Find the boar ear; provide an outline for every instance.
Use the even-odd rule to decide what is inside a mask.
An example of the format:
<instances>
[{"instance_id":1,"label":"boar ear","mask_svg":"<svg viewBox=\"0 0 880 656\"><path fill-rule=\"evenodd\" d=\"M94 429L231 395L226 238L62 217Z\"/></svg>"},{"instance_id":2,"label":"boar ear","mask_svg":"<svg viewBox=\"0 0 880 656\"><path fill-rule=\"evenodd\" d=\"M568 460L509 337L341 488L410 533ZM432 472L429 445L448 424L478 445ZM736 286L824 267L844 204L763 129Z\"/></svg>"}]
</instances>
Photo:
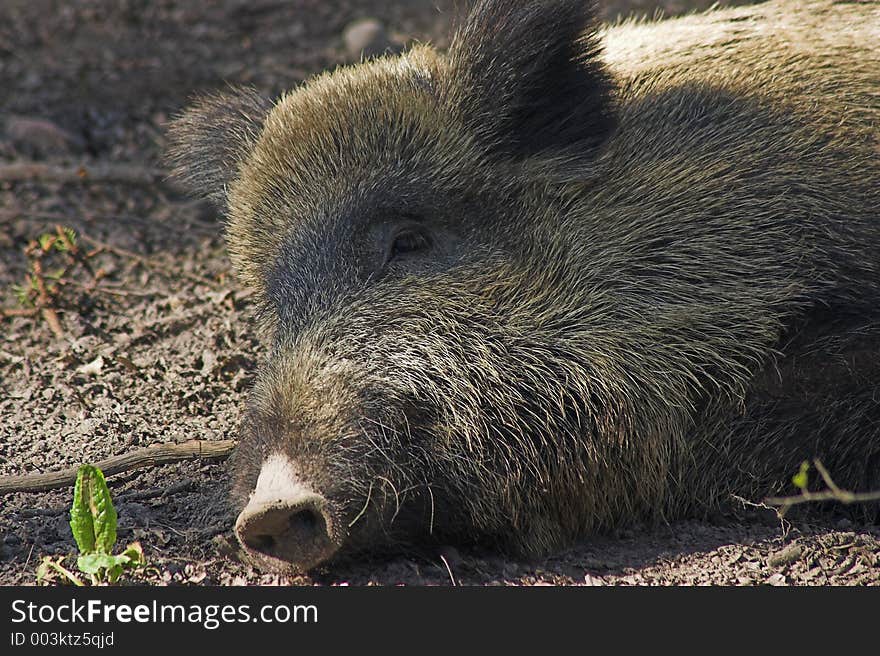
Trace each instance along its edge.
<instances>
[{"instance_id":1,"label":"boar ear","mask_svg":"<svg viewBox=\"0 0 880 656\"><path fill-rule=\"evenodd\" d=\"M251 88L235 88L227 92L202 96L170 123L168 130L168 146L165 159L171 168L171 175L196 194L209 198L223 208L226 202L226 187L237 175L238 166L252 149L261 131L263 122L270 108L270 103Z\"/></svg>"},{"instance_id":2,"label":"boar ear","mask_svg":"<svg viewBox=\"0 0 880 656\"><path fill-rule=\"evenodd\" d=\"M611 99L612 83L599 58L594 4L586 0L478 0L454 38L448 54L454 88L451 92L453 103L491 151L511 156L530 156L543 152L571 148L581 152L604 141L615 124Z\"/></svg>"}]
</instances>

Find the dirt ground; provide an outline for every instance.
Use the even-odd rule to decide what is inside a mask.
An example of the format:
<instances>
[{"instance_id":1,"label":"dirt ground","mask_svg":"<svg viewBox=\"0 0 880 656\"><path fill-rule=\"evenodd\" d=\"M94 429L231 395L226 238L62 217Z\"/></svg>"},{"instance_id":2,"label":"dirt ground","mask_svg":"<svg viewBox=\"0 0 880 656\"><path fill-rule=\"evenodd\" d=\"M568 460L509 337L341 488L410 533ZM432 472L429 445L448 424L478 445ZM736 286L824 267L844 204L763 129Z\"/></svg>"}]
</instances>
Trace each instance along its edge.
<instances>
[{"instance_id":1,"label":"dirt ground","mask_svg":"<svg viewBox=\"0 0 880 656\"><path fill-rule=\"evenodd\" d=\"M317 72L353 58L342 36L345 26L360 17L382 20L394 45L418 38L444 46L455 3L450 0L401 0L381 3L358 0L215 0L200 2L137 0L3 0L0 13L0 167L26 163L48 165L35 180L0 180L0 308L21 308L15 289L29 273L28 243L60 224L74 229L92 270L73 266L56 296L62 335L37 316L0 318L0 475L46 472L160 443L234 438L246 395L261 352L248 320L249 295L231 276L218 215L207 203L190 201L161 178L164 122L196 92L246 82L273 96ZM141 540L150 566L125 581L158 584L587 584L847 585L880 583L880 528L837 518L783 526L769 510L744 509L706 521L686 521L660 527L628 527L539 562L519 562L494 555L449 548L346 564L293 579L260 573L229 556L231 517L223 502L224 464L189 461L110 477L109 481L119 513L120 541ZM0 585L32 585L41 556L74 552L67 514L71 490L0 495ZM607 17L655 12L656 2L610 2ZM65 172L81 166L94 171L129 172L117 180L64 180ZM667 14L708 6L710 2L664 2ZM47 275L65 258L57 254L44 257Z\"/></svg>"}]
</instances>

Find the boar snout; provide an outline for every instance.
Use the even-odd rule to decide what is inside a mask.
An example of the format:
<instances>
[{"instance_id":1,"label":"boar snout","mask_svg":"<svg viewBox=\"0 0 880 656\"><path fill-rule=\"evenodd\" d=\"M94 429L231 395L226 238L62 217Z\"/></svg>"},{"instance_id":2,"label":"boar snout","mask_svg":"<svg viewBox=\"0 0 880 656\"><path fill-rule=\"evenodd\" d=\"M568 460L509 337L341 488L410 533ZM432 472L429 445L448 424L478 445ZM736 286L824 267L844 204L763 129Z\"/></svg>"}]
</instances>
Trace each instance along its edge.
<instances>
[{"instance_id":1,"label":"boar snout","mask_svg":"<svg viewBox=\"0 0 880 656\"><path fill-rule=\"evenodd\" d=\"M249 555L265 567L305 571L326 560L336 552L338 546L332 536L333 524L328 512L326 499L298 481L288 460L284 456L275 455L267 459L263 466L254 491L236 520L235 531L237 538Z\"/></svg>"}]
</instances>

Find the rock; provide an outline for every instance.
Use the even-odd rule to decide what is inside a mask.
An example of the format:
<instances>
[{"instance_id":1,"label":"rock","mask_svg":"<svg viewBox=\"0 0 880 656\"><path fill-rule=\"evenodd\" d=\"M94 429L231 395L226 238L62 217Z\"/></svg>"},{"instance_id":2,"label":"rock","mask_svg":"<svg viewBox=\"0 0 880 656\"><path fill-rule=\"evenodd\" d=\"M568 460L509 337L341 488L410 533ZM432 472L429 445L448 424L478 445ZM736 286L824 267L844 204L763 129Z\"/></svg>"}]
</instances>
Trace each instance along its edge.
<instances>
[{"instance_id":1,"label":"rock","mask_svg":"<svg viewBox=\"0 0 880 656\"><path fill-rule=\"evenodd\" d=\"M387 50L392 49L393 45L390 40L383 24L376 19L364 18L349 23L343 30L343 40L348 58L354 61L362 58L368 58L383 54Z\"/></svg>"},{"instance_id":2,"label":"rock","mask_svg":"<svg viewBox=\"0 0 880 656\"><path fill-rule=\"evenodd\" d=\"M768 558L768 564L773 567L778 567L792 563L798 560L801 556L803 552L802 548L798 544L793 544L771 554Z\"/></svg>"},{"instance_id":3,"label":"rock","mask_svg":"<svg viewBox=\"0 0 880 656\"><path fill-rule=\"evenodd\" d=\"M5 132L7 137L15 146L29 155L46 156L50 155L69 154L73 148L81 145L79 139L49 120L29 117L12 115L5 118Z\"/></svg>"},{"instance_id":4,"label":"rock","mask_svg":"<svg viewBox=\"0 0 880 656\"><path fill-rule=\"evenodd\" d=\"M217 356L211 351L207 349L202 351L201 360L202 364L200 372L201 376L205 377L209 377L217 364Z\"/></svg>"},{"instance_id":5,"label":"rock","mask_svg":"<svg viewBox=\"0 0 880 656\"><path fill-rule=\"evenodd\" d=\"M777 573L772 575L765 581L765 585L776 586L783 586L787 585L787 579L781 574Z\"/></svg>"},{"instance_id":6,"label":"rock","mask_svg":"<svg viewBox=\"0 0 880 656\"><path fill-rule=\"evenodd\" d=\"M103 357L100 355L90 362L82 365L76 368L77 373L88 376L97 376L101 373L104 363Z\"/></svg>"}]
</instances>

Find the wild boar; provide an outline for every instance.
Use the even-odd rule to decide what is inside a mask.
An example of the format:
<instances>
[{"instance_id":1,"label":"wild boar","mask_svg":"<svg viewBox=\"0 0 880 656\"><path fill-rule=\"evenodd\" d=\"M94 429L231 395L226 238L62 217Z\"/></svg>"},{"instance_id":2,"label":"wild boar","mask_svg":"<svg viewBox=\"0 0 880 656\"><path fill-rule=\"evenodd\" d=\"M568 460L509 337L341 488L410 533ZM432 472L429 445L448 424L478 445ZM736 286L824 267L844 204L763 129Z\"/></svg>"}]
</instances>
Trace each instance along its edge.
<instances>
[{"instance_id":1,"label":"wild boar","mask_svg":"<svg viewBox=\"0 0 880 656\"><path fill-rule=\"evenodd\" d=\"M785 489L802 459L821 457L840 485L863 487L880 483L880 216L880 4L785 0L662 21L599 25L592 4L578 0L479 0L459 27L445 54L425 45L320 75L271 103L248 88L201 98L172 125L170 153L178 176L227 212L229 252L242 282L256 291L256 323L266 347L232 465L237 537L255 562L272 569L305 570L337 556L425 541L477 544L519 554L540 555L624 521L698 515L735 494L754 498Z\"/></svg>"}]
</instances>

